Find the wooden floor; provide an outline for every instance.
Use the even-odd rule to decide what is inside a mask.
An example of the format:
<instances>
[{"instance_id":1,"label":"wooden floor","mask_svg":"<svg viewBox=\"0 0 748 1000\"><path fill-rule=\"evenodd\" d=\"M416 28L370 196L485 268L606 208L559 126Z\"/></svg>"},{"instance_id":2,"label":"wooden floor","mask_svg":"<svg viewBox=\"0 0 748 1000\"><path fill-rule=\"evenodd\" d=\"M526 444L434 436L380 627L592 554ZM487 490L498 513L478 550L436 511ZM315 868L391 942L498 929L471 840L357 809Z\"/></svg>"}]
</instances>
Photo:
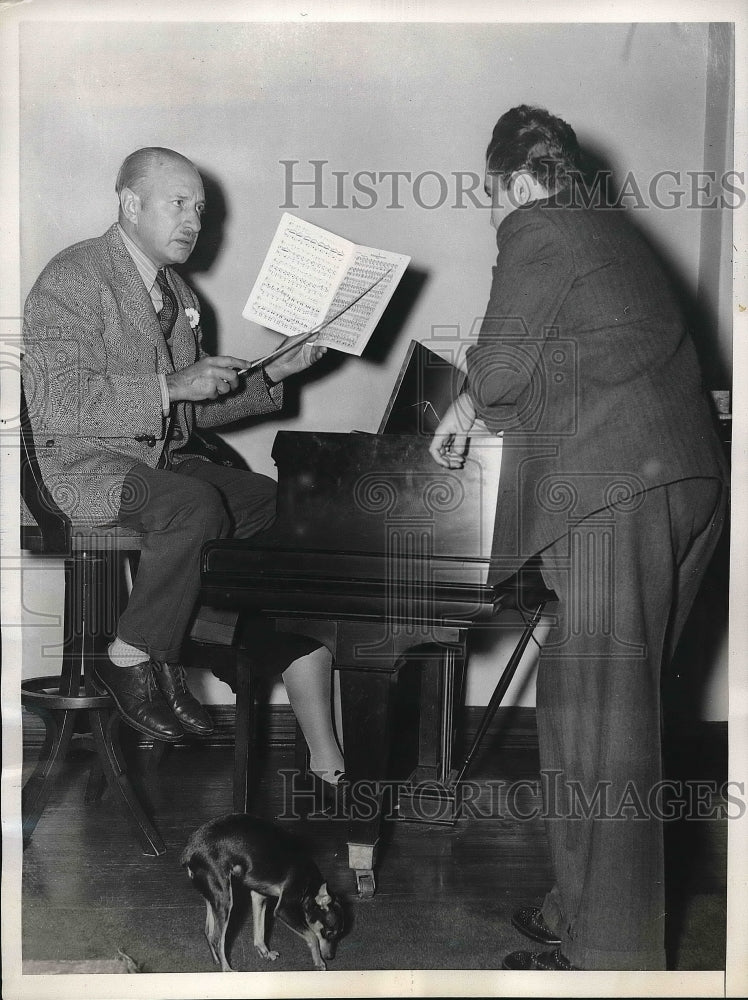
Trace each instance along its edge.
<instances>
[{"instance_id":1,"label":"wooden floor","mask_svg":"<svg viewBox=\"0 0 748 1000\"><path fill-rule=\"evenodd\" d=\"M231 748L195 746L171 750L156 770L140 769L140 782L169 851L160 858L144 858L107 794L99 804L83 805L87 755L76 752L23 857L23 957L25 961L106 960L123 950L145 972L207 972L213 969L203 933L205 906L179 867L179 854L190 833L204 821L231 810ZM510 927L509 918L516 906L540 901L551 882L541 819L521 820L508 814L501 784L527 779L526 807L534 802L530 784L537 779L537 751L526 737L492 742L481 755L471 776L479 795L473 816L446 827L393 821L387 824L379 866L377 894L371 902L358 901L347 861L345 822L333 819L280 820L304 837L331 887L343 897L349 927L334 964L334 969L499 969L505 952L528 946L527 941ZM668 825L668 850L671 883L669 925L670 968L685 970L724 969L726 821ZM272 818L287 816L288 807L278 769L293 768L293 748L286 744L266 749L254 812ZM244 912L239 908L230 934L232 963L240 971L267 970L267 966L254 950ZM273 970L304 971L312 968L306 945L282 925L272 931L272 945L282 953ZM712 774L723 766L719 747L712 755L700 753L701 769Z\"/></svg>"}]
</instances>

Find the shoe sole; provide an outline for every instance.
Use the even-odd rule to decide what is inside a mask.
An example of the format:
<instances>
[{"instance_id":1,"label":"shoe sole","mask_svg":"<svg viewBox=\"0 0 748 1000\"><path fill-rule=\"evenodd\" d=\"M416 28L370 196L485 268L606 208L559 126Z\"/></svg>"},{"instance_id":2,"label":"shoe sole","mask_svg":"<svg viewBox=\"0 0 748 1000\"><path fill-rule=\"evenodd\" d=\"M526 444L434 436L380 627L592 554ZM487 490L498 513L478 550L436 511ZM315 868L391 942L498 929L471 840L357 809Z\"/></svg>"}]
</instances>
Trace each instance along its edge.
<instances>
[{"instance_id":1,"label":"shoe sole","mask_svg":"<svg viewBox=\"0 0 748 1000\"><path fill-rule=\"evenodd\" d=\"M561 940L550 936L534 933L528 928L513 916L510 923L524 936L538 943L554 947L562 944Z\"/></svg>"},{"instance_id":2,"label":"shoe sole","mask_svg":"<svg viewBox=\"0 0 748 1000\"><path fill-rule=\"evenodd\" d=\"M99 694L108 695L112 698L119 713L123 719L130 727L151 738L161 741L172 743L178 742L182 737L184 733L172 736L164 734L160 734L153 730L149 730L133 719L123 710L116 695L97 674L93 676L93 685Z\"/></svg>"},{"instance_id":3,"label":"shoe sole","mask_svg":"<svg viewBox=\"0 0 748 1000\"><path fill-rule=\"evenodd\" d=\"M216 731L214 726L209 729L200 729L191 727L180 721L180 726L181 724L185 732L185 733L197 735L206 736L211 734Z\"/></svg>"},{"instance_id":4,"label":"shoe sole","mask_svg":"<svg viewBox=\"0 0 748 1000\"><path fill-rule=\"evenodd\" d=\"M180 718L171 705L169 705L177 720L182 727L185 733L200 735L209 735L215 731L215 726L213 725L208 729L194 727L186 723ZM169 703L164 694L165 700Z\"/></svg>"}]
</instances>

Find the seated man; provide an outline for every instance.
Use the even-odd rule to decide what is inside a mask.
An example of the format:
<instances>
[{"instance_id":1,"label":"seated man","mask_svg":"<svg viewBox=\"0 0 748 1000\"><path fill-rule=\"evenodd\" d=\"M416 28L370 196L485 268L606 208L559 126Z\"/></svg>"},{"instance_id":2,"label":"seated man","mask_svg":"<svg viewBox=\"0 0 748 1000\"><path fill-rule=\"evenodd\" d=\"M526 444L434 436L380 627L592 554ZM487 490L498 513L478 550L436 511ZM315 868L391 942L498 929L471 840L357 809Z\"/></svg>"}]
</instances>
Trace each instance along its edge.
<instances>
[{"instance_id":1,"label":"seated man","mask_svg":"<svg viewBox=\"0 0 748 1000\"><path fill-rule=\"evenodd\" d=\"M212 720L187 687L180 651L198 598L200 549L205 541L230 533L246 538L268 527L275 517L275 483L268 477L219 465L190 452L190 436L194 427L210 427L282 407L282 380L319 360L325 348L302 346L245 377L246 360L229 356L208 356L202 349L198 298L170 265L183 264L195 248L204 208L204 188L196 167L181 154L162 148L144 148L125 158L118 175L119 218L103 235L66 248L47 265L30 292L25 306L23 379L37 454L46 486L64 512L76 523L128 526L144 535L138 572L107 659L96 666L96 682L112 696L122 716L136 729L158 740L177 741L185 732L210 733ZM330 655L326 649L313 649L296 658L284 675L289 695L311 747L313 769L333 783L344 768L330 719Z\"/></svg>"}]
</instances>

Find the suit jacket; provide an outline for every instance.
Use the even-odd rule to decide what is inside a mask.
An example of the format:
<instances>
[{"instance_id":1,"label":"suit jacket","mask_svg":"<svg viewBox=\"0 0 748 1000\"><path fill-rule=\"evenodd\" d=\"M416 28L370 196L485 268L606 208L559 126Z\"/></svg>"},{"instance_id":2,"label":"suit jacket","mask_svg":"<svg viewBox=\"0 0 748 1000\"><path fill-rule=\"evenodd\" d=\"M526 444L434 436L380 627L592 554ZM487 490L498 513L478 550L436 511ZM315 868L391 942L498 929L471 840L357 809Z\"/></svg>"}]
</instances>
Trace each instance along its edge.
<instances>
[{"instance_id":1,"label":"suit jacket","mask_svg":"<svg viewBox=\"0 0 748 1000\"><path fill-rule=\"evenodd\" d=\"M584 518L617 502L636 506L648 489L690 477L726 478L726 463L702 383L696 355L676 298L655 256L621 210L569 206L551 198L516 210L504 219L497 233L498 254L488 306L477 341L467 352L469 390L479 413L491 430L505 434L494 544L495 578L504 577Z\"/></svg>"},{"instance_id":2,"label":"suit jacket","mask_svg":"<svg viewBox=\"0 0 748 1000\"><path fill-rule=\"evenodd\" d=\"M155 468L166 446L175 465L187 456L179 451L188 443L193 426L214 426L281 407L282 387L268 391L261 372L248 376L241 390L219 399L198 404L180 402L171 407L171 432L167 438L170 420L164 417L159 376L189 366L202 356L198 300L186 283L171 269L166 271L180 307L170 339L170 354L149 294L114 224L103 236L81 242L61 252L47 265L29 293L24 310L24 353L22 373L29 415L42 476L55 501L74 522L106 524L117 518L123 481L128 471L139 461Z\"/></svg>"}]
</instances>

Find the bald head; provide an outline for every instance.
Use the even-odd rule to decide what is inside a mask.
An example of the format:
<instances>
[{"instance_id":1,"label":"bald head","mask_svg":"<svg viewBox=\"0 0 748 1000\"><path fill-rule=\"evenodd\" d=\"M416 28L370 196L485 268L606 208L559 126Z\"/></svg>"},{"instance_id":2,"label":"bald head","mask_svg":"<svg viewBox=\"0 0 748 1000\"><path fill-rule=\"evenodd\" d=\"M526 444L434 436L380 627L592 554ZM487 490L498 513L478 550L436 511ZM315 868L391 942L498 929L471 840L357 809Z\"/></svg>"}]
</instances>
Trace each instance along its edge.
<instances>
[{"instance_id":1,"label":"bald head","mask_svg":"<svg viewBox=\"0 0 748 1000\"><path fill-rule=\"evenodd\" d=\"M116 183L120 206L119 221L123 229L158 268L165 264L184 263L192 252L201 226L201 218L204 208L204 191L200 174L190 160L175 151L159 147L146 147L129 155L120 168Z\"/></svg>"},{"instance_id":2,"label":"bald head","mask_svg":"<svg viewBox=\"0 0 748 1000\"><path fill-rule=\"evenodd\" d=\"M176 151L162 147L144 147L128 155L123 162L118 172L115 187L116 192L119 197L123 189L127 188L141 195L151 175L165 166L172 165L178 165L197 174L197 170L189 159Z\"/></svg>"}]
</instances>

